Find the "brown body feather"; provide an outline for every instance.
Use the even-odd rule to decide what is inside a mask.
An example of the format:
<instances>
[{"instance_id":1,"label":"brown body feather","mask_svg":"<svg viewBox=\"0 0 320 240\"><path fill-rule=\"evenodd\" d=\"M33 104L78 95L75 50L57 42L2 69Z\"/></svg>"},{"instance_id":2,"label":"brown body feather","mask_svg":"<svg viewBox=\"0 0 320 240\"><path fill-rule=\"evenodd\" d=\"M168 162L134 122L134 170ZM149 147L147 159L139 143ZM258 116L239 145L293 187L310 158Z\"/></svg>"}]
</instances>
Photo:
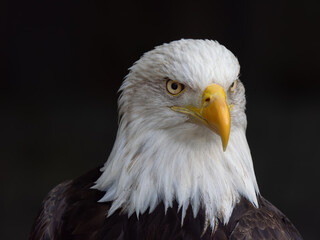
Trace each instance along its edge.
<instances>
[{"instance_id":1,"label":"brown body feather","mask_svg":"<svg viewBox=\"0 0 320 240\"><path fill-rule=\"evenodd\" d=\"M147 212L137 218L135 214L128 218L127 214L122 214L118 211L108 218L106 216L111 203L99 203L97 202L105 193L90 188L101 173L96 169L79 178L72 181L67 181L57 186L51 191L45 199L31 231L30 240L109 240L146 239L151 240L158 239L168 240L168 239L191 240L200 239L207 240L211 239L220 240L232 239L236 240L263 239L303 239L292 224L280 211L261 196L258 197L259 204L259 208L255 208L250 202L243 198L240 201L235 207L230 220L227 225L220 223L213 233L209 228L203 235L203 230L205 223L204 211L200 210L196 218L194 218L191 208L188 209L185 217L183 226L181 226L181 211L177 211L178 206L175 204L165 212L163 204L159 204L155 210L151 213Z\"/></svg>"}]
</instances>

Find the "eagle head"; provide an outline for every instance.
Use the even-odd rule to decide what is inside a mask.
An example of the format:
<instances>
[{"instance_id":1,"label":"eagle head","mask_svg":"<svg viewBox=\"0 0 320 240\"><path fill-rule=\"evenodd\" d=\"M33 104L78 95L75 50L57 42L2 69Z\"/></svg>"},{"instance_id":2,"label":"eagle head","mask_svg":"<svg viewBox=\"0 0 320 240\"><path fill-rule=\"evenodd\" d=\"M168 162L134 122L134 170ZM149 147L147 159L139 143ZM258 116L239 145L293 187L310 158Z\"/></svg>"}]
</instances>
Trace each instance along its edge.
<instances>
[{"instance_id":1,"label":"eagle head","mask_svg":"<svg viewBox=\"0 0 320 240\"><path fill-rule=\"evenodd\" d=\"M134 212L138 216L146 211L152 212L159 203L163 202L166 209L172 206L175 200L182 211L182 225L187 208L191 207L195 217L200 208L204 209L208 220L213 228L218 219L227 222L235 205L241 196L245 197L257 206L256 195L258 191L249 148L245 136L247 122L245 112L245 89L239 78L240 67L237 58L227 49L216 41L206 40L187 40L183 39L159 46L143 55L131 68L120 89L121 93L119 100L119 128L113 149L94 188L106 192L101 202L113 201L108 216L112 214L118 209L127 212L129 217Z\"/></svg>"}]
</instances>

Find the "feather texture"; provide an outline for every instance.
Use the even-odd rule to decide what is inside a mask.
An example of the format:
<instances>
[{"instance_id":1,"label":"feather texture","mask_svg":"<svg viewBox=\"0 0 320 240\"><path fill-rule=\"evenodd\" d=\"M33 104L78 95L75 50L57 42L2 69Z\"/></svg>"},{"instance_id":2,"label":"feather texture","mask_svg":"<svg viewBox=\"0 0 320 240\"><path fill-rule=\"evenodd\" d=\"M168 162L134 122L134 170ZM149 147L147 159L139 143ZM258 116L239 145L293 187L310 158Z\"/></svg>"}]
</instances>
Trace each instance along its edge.
<instances>
[{"instance_id":1,"label":"feather texture","mask_svg":"<svg viewBox=\"0 0 320 240\"><path fill-rule=\"evenodd\" d=\"M298 232L288 219L276 208L259 195L258 198L259 208L257 208L249 201L244 198L240 198L239 202L235 204L234 209L227 224L218 221L214 232L208 228L203 232L206 217L204 209L200 208L195 218L190 206L186 211L184 217L182 217L182 211L178 209L178 203L173 201L172 206L167 209L166 214L164 204L160 203L150 214L146 212L140 215L139 220L135 214L130 217L118 210L107 218L105 214L111 206L111 202L100 203L96 202L103 196L103 192L97 190L91 189L92 184L101 174L98 168L79 178L60 184L50 192L44 201L43 205L31 231L30 240L130 240L135 239L139 240L143 239L154 240L183 240L225 240L229 239L238 240L243 239L250 240L293 239L297 240L302 239ZM181 226L182 219L184 219L184 224ZM47 211L49 205L51 210Z\"/></svg>"}]
</instances>

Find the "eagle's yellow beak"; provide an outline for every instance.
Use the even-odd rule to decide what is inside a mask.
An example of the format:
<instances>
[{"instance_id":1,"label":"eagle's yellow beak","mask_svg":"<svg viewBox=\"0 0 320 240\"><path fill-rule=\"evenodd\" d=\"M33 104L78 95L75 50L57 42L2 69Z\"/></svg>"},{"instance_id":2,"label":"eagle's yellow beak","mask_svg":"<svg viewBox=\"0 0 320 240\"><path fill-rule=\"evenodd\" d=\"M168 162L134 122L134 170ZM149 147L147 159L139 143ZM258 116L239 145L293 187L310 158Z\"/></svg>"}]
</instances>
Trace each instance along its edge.
<instances>
[{"instance_id":1,"label":"eagle's yellow beak","mask_svg":"<svg viewBox=\"0 0 320 240\"><path fill-rule=\"evenodd\" d=\"M201 122L206 125L213 131L218 134L221 138L222 143L224 152L226 150L229 138L230 130L230 114L228 106L226 102L226 95L223 89L220 85L216 84L210 84L204 91L202 97L201 107L197 108L193 106L183 107L179 107L175 106L171 107L172 110L184 113L190 115Z\"/></svg>"},{"instance_id":2,"label":"eagle's yellow beak","mask_svg":"<svg viewBox=\"0 0 320 240\"><path fill-rule=\"evenodd\" d=\"M208 123L208 127L220 136L222 141L223 149L225 151L228 143L230 131L230 114L228 106L226 102L226 95L222 87L216 84L212 84L207 87L203 93L202 98L202 105L200 110L200 114Z\"/></svg>"}]
</instances>

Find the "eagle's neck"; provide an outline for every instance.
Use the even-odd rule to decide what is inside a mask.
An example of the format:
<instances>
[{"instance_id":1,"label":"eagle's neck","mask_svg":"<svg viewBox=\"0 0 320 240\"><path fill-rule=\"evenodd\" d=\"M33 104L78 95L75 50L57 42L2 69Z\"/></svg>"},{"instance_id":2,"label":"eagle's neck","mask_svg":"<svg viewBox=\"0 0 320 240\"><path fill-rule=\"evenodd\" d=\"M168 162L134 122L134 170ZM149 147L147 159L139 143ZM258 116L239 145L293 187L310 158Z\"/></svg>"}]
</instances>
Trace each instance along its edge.
<instances>
[{"instance_id":1,"label":"eagle's neck","mask_svg":"<svg viewBox=\"0 0 320 240\"><path fill-rule=\"evenodd\" d=\"M103 173L96 183L94 188L107 192L99 202L114 201L108 213L108 217L118 209L126 211L129 216L135 212L138 216L146 211L152 212L161 200L164 204L166 209L171 206L175 199L182 210L182 224L187 209L190 204L195 217L201 207L205 210L207 219L211 226L214 227L218 219L224 223L228 222L234 207L241 195L256 205L258 189L254 173L250 151L246 139L244 129L231 129L230 138L226 152L223 152L220 140L217 135L205 128L200 128L193 123L185 128L170 130L126 131L125 126L120 126L115 144L107 162L102 169Z\"/></svg>"}]
</instances>

